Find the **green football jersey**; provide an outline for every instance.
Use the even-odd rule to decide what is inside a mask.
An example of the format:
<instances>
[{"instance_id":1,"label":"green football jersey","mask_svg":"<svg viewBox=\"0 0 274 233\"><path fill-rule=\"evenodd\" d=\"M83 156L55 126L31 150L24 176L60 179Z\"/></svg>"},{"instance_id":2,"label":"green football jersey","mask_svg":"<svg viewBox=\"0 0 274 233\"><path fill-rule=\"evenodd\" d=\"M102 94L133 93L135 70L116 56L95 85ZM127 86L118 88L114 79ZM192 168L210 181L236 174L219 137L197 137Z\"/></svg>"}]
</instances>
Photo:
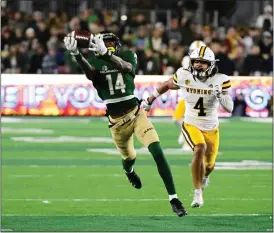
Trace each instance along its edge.
<instances>
[{"instance_id":1,"label":"green football jersey","mask_svg":"<svg viewBox=\"0 0 274 233\"><path fill-rule=\"evenodd\" d=\"M131 51L125 51L118 54L119 57L128 62L131 63L133 68L131 72L123 72L118 70L109 62L99 58L92 58L88 60L90 64L94 67L96 71L95 80L93 80L93 84L97 91L99 96L106 104L108 113L111 115L117 115L121 113L125 110L133 107L138 104L138 100L134 95L134 91L135 87L134 80L137 64L137 57L135 53Z\"/></svg>"}]
</instances>

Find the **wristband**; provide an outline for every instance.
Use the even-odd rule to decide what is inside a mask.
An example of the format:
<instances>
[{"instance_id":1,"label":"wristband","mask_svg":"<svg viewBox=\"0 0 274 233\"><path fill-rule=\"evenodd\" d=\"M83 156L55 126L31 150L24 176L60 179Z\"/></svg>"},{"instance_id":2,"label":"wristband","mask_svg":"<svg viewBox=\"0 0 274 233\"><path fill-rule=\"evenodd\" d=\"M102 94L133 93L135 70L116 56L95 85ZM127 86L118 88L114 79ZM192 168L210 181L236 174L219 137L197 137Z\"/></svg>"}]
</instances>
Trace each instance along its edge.
<instances>
[{"instance_id":1,"label":"wristband","mask_svg":"<svg viewBox=\"0 0 274 233\"><path fill-rule=\"evenodd\" d=\"M161 95L158 91L157 88L153 91L152 95L153 93L153 96L157 98L158 97Z\"/></svg>"}]
</instances>

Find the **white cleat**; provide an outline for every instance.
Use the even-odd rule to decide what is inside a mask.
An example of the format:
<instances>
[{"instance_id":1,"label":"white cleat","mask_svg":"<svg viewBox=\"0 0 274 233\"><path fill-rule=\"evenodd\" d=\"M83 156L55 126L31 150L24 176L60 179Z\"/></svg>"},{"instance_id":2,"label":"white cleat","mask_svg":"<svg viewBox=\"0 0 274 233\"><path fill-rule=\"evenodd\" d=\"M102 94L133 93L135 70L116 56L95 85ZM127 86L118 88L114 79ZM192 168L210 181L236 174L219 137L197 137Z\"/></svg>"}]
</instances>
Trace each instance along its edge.
<instances>
[{"instance_id":1,"label":"white cleat","mask_svg":"<svg viewBox=\"0 0 274 233\"><path fill-rule=\"evenodd\" d=\"M187 142L185 142L182 147L182 150L185 152L192 152L192 150L190 146L189 146Z\"/></svg>"},{"instance_id":2,"label":"white cleat","mask_svg":"<svg viewBox=\"0 0 274 233\"><path fill-rule=\"evenodd\" d=\"M191 207L196 208L198 207L199 209L202 205L203 206L204 203L202 194L202 190L201 189L199 190L195 190L194 194L194 198L191 204Z\"/></svg>"},{"instance_id":3,"label":"white cleat","mask_svg":"<svg viewBox=\"0 0 274 233\"><path fill-rule=\"evenodd\" d=\"M201 186L202 190L206 188L209 184L210 183L209 176L205 176L203 179L202 188Z\"/></svg>"}]
</instances>

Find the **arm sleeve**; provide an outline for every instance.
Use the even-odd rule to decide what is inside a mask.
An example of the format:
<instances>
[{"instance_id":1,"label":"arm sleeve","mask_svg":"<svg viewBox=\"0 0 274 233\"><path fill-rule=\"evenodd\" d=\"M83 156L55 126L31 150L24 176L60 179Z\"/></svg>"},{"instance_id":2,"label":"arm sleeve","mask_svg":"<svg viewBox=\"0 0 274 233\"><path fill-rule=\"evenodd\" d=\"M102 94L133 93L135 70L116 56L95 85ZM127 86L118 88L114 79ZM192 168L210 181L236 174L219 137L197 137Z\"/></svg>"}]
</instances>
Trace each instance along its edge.
<instances>
[{"instance_id":1,"label":"arm sleeve","mask_svg":"<svg viewBox=\"0 0 274 233\"><path fill-rule=\"evenodd\" d=\"M219 101L222 107L227 111L231 113L233 111L234 105L233 101L230 95L229 94L231 91L231 82L228 76L224 75L224 82L222 84L222 94L220 98L219 97Z\"/></svg>"},{"instance_id":2,"label":"arm sleeve","mask_svg":"<svg viewBox=\"0 0 274 233\"><path fill-rule=\"evenodd\" d=\"M132 65L132 69L131 73L134 75L136 74L137 66L137 54L133 52L131 52L129 57L129 61L128 62Z\"/></svg>"},{"instance_id":3,"label":"arm sleeve","mask_svg":"<svg viewBox=\"0 0 274 233\"><path fill-rule=\"evenodd\" d=\"M227 111L231 113L233 111L234 105L233 101L230 95L226 94L225 95L221 95L221 98L220 96L219 101L222 107Z\"/></svg>"}]
</instances>

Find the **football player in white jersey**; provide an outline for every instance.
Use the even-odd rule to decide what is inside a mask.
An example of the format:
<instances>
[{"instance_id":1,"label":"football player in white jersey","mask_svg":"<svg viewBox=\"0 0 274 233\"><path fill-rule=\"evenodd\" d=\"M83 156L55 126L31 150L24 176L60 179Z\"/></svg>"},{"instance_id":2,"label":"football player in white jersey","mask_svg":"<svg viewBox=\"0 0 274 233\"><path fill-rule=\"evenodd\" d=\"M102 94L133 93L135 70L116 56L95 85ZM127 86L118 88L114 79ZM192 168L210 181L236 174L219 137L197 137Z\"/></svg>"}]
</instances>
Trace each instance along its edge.
<instances>
[{"instance_id":1,"label":"football player in white jersey","mask_svg":"<svg viewBox=\"0 0 274 233\"><path fill-rule=\"evenodd\" d=\"M183 97L178 103L175 110L173 115L173 119L176 125L181 129L182 120L184 116L185 112L185 101ZM206 45L203 41L197 40L195 41L193 41L189 47L189 54L185 56L184 57L182 61L182 67L185 69L189 69L191 64L190 61L190 54L196 49L201 47L202 46L206 46ZM178 139L178 143L182 145L182 150L186 152L188 152L192 151L190 147L186 141L184 139L183 133L180 133L180 135Z\"/></svg>"},{"instance_id":2,"label":"football player in white jersey","mask_svg":"<svg viewBox=\"0 0 274 233\"><path fill-rule=\"evenodd\" d=\"M209 184L209 174L213 171L219 146L219 136L218 105L221 104L222 108L229 112L233 111L233 102L229 92L231 85L228 75L218 73L218 69L216 65L215 55L209 47L203 46L192 52L190 56L191 62L190 69L179 68L174 75L174 76L157 87L151 96L142 103L145 110L149 111L153 102L157 97L171 89L182 89L185 100L186 108L185 117L182 126L182 133L193 151L192 170L192 177L195 190L194 194L194 198L191 204L192 207L200 207L204 204L202 190Z\"/></svg>"}]
</instances>

